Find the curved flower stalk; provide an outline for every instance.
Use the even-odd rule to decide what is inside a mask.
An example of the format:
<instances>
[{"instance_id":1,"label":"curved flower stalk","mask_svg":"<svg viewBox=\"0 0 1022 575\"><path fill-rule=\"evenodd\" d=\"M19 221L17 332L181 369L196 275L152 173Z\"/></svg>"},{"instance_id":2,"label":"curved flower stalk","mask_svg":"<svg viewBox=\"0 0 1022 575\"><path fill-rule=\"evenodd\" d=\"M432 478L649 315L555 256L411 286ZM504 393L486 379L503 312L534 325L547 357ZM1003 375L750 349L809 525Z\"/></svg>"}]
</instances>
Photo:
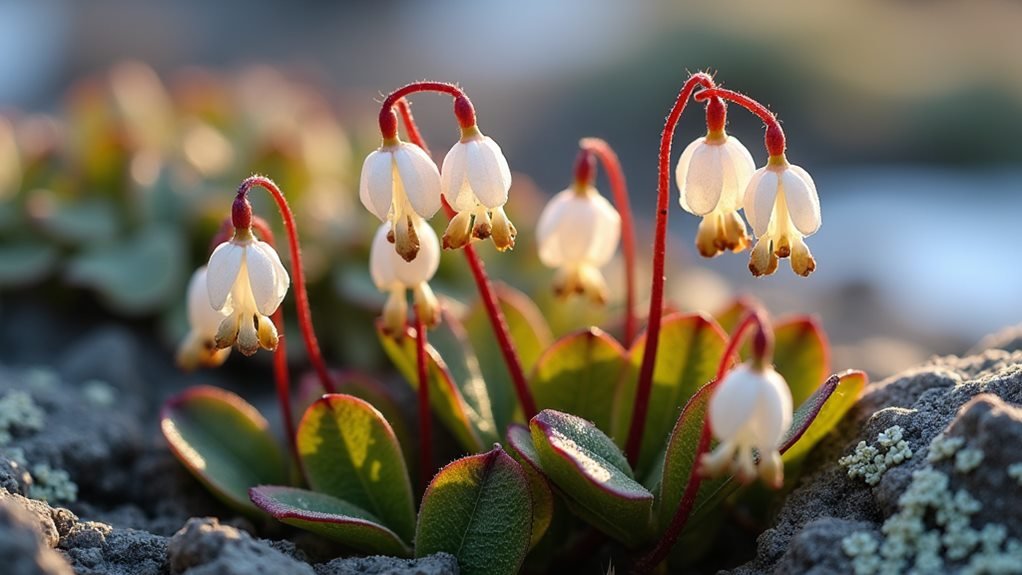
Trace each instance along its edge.
<instances>
[{"instance_id":1,"label":"curved flower stalk","mask_svg":"<svg viewBox=\"0 0 1022 575\"><path fill-rule=\"evenodd\" d=\"M558 269L554 284L555 292L560 296L575 294L582 295L599 304L607 302L607 286L600 269L610 261L617 249L621 233L621 217L611 204L592 185L592 157L583 150L576 165L576 177L572 186L555 195L545 207L538 220L536 231L540 259L545 266Z\"/></svg>"},{"instance_id":2,"label":"curved flower stalk","mask_svg":"<svg viewBox=\"0 0 1022 575\"><path fill-rule=\"evenodd\" d=\"M217 367L223 364L229 355L230 348L218 348L215 341L220 324L228 316L225 312L214 309L210 303L207 286L207 266L200 266L193 274L187 287L187 314L189 325L189 332L179 346L176 357L179 367L187 371L192 371L200 367Z\"/></svg>"},{"instance_id":3,"label":"curved flower stalk","mask_svg":"<svg viewBox=\"0 0 1022 575\"><path fill-rule=\"evenodd\" d=\"M431 158L418 146L400 141L396 136L385 137L380 148L369 154L363 165L360 181L360 198L364 206L382 221L389 223L391 232L386 237L395 247L397 253L406 261L414 260L420 249L420 241L413 218L431 218L440 207L440 194L441 188L440 173Z\"/></svg>"},{"instance_id":4,"label":"curved flower stalk","mask_svg":"<svg viewBox=\"0 0 1022 575\"><path fill-rule=\"evenodd\" d=\"M416 216L410 220L414 231L420 242L420 255L412 261L406 261L392 250L387 239L391 232L391 224L387 221L379 227L372 242L370 253L370 272L375 285L382 292L389 293L383 312L383 322L388 334L399 336L404 333L407 323L407 289L412 291L417 315L426 326L433 325L439 322L440 316L439 302L428 284L438 269L440 257L440 244L437 235L425 220Z\"/></svg>"},{"instance_id":5,"label":"curved flower stalk","mask_svg":"<svg viewBox=\"0 0 1022 575\"><path fill-rule=\"evenodd\" d=\"M687 146L681 156L675 172L677 184L680 191L679 203L685 211L703 217L696 236L696 247L703 257L713 257L725 251L739 252L747 248L750 242L745 225L738 213L742 206L743 195L755 169L754 161L750 153L738 139L726 133L726 105L718 98L710 98L706 108L708 135L697 139Z\"/></svg>"}]
</instances>

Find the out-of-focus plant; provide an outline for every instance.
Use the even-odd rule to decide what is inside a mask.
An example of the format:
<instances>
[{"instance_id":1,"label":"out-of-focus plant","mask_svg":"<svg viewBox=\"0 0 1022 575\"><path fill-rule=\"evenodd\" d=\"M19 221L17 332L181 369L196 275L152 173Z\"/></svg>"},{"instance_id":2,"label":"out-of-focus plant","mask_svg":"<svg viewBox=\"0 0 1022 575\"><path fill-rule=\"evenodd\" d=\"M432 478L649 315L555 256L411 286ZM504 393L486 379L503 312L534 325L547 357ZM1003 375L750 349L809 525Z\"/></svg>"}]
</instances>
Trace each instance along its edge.
<instances>
[{"instance_id":1,"label":"out-of-focus plant","mask_svg":"<svg viewBox=\"0 0 1022 575\"><path fill-rule=\"evenodd\" d=\"M554 340L544 316L527 294L492 284L476 246L490 239L500 252L513 248L520 237L506 212L512 176L500 147L479 130L475 108L462 90L452 84L418 81L385 97L378 117L382 144L364 162L358 197L383 224L374 240L371 270L375 286L389 296L376 330L381 347L418 395L420 502L417 512L410 467L394 426L382 413L397 414L390 397L360 377L342 379L328 369L313 328L296 220L279 186L264 176L251 176L239 186L220 245L212 252L205 275L210 310L222 313L211 347L236 347L246 355L262 348L275 351L275 376L291 458L278 449L263 418L239 397L206 387L189 390L165 404L161 427L176 456L212 491L244 513L266 513L285 523L326 536L357 552L421 556L441 551L454 554L465 573L516 573L527 560L537 570L551 570L603 546L637 574L651 571L667 559L681 564L695 560L721 524L721 503L763 497L746 489L757 477L774 490L796 478L800 460L845 415L867 382L861 371L830 375L827 339L815 321L805 316L773 323L759 304L744 299L715 315L665 312L664 290L672 133L690 99L706 102L707 135L685 149L676 172L684 209L704 217L696 242L703 256L742 251L752 244L738 210L743 208L757 237L748 268L756 275L773 274L780 258L790 257L795 273L806 276L816 267L803 239L820 227L819 203L812 178L785 158L785 136L773 114L745 95L718 87L709 75L692 74L679 93L662 134L650 304L645 333L636 337L634 230L621 169L605 141L583 139L571 187L554 198L539 221L536 243L540 261L557 269L553 290L565 298L580 293L598 305L614 290L599 272L624 236L626 259L623 341L596 326ZM302 343L325 395L313 400L295 426L283 340L267 317L278 314L291 277ZM422 91L450 95L461 136L437 170L406 99ZM428 285L438 267L440 242L427 221L442 207L449 220L441 245L462 252L480 296L477 307L434 295ZM767 166L753 174L750 153L725 132L727 100L753 111L766 123ZM248 193L259 186L269 192L284 220L291 270L290 277L272 249L272 232L258 230ZM435 415L464 456L436 472L432 419ZM597 157L609 173L617 213L593 186ZM211 334L205 317L193 313L193 334Z\"/></svg>"}]
</instances>

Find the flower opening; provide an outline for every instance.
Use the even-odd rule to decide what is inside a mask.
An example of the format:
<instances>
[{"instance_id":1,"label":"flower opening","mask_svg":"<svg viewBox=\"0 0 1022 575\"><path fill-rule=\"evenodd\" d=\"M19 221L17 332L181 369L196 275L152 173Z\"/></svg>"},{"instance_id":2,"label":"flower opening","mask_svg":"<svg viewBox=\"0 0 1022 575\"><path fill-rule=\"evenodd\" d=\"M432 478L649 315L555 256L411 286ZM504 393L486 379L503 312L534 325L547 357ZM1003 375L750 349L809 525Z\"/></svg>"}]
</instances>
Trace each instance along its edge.
<instances>
[{"instance_id":1,"label":"flower opening","mask_svg":"<svg viewBox=\"0 0 1022 575\"><path fill-rule=\"evenodd\" d=\"M517 231L505 214L503 207L507 200L511 182L511 174L506 160L499 146L490 138L483 134L473 125L462 129L462 137L451 149L445 157L441 170L441 188L443 196L457 213L450 223L443 237L443 248L456 249L466 246L473 238L481 239L492 238L496 247L502 251L513 248Z\"/></svg>"},{"instance_id":2,"label":"flower opening","mask_svg":"<svg viewBox=\"0 0 1022 575\"><path fill-rule=\"evenodd\" d=\"M819 200L815 184L809 174L799 166L789 164L782 155L771 157L766 166L757 170L748 184L743 201L746 216L757 237L750 259L750 271L756 276L772 274L778 268L778 258L790 257L793 271L798 275L807 276L815 270L816 264L803 238L817 232L822 223Z\"/></svg>"}]
</instances>

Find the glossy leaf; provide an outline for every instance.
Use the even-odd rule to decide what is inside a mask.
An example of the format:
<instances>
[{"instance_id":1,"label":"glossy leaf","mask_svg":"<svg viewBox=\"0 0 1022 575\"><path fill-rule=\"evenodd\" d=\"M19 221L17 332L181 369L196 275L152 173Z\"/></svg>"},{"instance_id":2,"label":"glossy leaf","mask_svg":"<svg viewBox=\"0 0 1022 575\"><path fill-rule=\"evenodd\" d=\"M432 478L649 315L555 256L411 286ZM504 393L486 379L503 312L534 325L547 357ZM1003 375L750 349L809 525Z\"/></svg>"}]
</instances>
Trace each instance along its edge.
<instances>
[{"instance_id":1,"label":"glossy leaf","mask_svg":"<svg viewBox=\"0 0 1022 575\"><path fill-rule=\"evenodd\" d=\"M763 309L763 304L756 299L746 296L740 296L734 300L725 308L713 314L713 317L724 332L730 335L747 313L755 309Z\"/></svg>"},{"instance_id":2,"label":"glossy leaf","mask_svg":"<svg viewBox=\"0 0 1022 575\"><path fill-rule=\"evenodd\" d=\"M829 344L823 331L814 318L802 316L778 322L774 327L775 344L774 351L774 367L786 380L792 393L793 405L798 407L813 393L826 378L829 371Z\"/></svg>"},{"instance_id":3,"label":"glossy leaf","mask_svg":"<svg viewBox=\"0 0 1022 575\"><path fill-rule=\"evenodd\" d=\"M549 408L573 414L593 422L598 428L610 433L614 401L618 386L629 364L625 349L610 336L598 328L593 327L585 331L567 336L559 340L542 355L537 364L530 385L539 409Z\"/></svg>"},{"instance_id":4,"label":"glossy leaf","mask_svg":"<svg viewBox=\"0 0 1022 575\"><path fill-rule=\"evenodd\" d=\"M411 556L411 548L395 533L386 527L373 515L360 507L327 494L295 488L279 486L258 486L250 490L251 501L260 508L281 522L324 536L361 552L406 557Z\"/></svg>"},{"instance_id":5,"label":"glossy leaf","mask_svg":"<svg viewBox=\"0 0 1022 575\"><path fill-rule=\"evenodd\" d=\"M719 363L727 344L727 337L712 319L698 314L675 314L663 319L650 399L637 470L641 476L656 465L656 459L663 451L673 427L682 408L693 394L715 376ZM618 397L615 402L614 437L622 444L626 440L635 399L637 381L645 344L645 334L634 343L630 356L632 368L620 387Z\"/></svg>"},{"instance_id":6,"label":"glossy leaf","mask_svg":"<svg viewBox=\"0 0 1022 575\"><path fill-rule=\"evenodd\" d=\"M781 445L782 459L786 462L794 461L804 455L824 437L838 423L857 401L868 382L868 376L860 371L847 371L840 374L832 376L795 411L792 425Z\"/></svg>"},{"instance_id":7,"label":"glossy leaf","mask_svg":"<svg viewBox=\"0 0 1022 575\"><path fill-rule=\"evenodd\" d=\"M518 573L529 547L532 517L531 502L528 482L523 468L497 445L489 452L456 460L439 471L424 494L420 510L415 541L415 556L422 557L439 552L448 552L458 559L460 572L465 575L488 574L498 575Z\"/></svg>"},{"instance_id":8,"label":"glossy leaf","mask_svg":"<svg viewBox=\"0 0 1022 575\"><path fill-rule=\"evenodd\" d=\"M530 548L535 546L542 538L549 528L552 521L554 501L551 487L540 466L538 456L532 443L531 435L528 428L519 424L510 424L506 436L506 442L510 453L522 467L528 479L533 512Z\"/></svg>"},{"instance_id":9,"label":"glossy leaf","mask_svg":"<svg viewBox=\"0 0 1022 575\"><path fill-rule=\"evenodd\" d=\"M697 466L698 447L708 409L709 401L716 386L710 383L701 388L690 400L682 412L671 434L662 468L662 472L657 500L657 516L656 520L658 532L663 532L670 523L679 505L690 478ZM710 491L701 487L700 492L707 493Z\"/></svg>"},{"instance_id":10,"label":"glossy leaf","mask_svg":"<svg viewBox=\"0 0 1022 575\"><path fill-rule=\"evenodd\" d=\"M464 324L478 359L483 378L489 391L497 430L506 430L517 408L517 397L502 354L489 319L481 302L477 302L465 317ZM525 374L531 372L542 354L549 348L554 338L542 313L534 302L525 294L509 286L497 283L494 288Z\"/></svg>"},{"instance_id":11,"label":"glossy leaf","mask_svg":"<svg viewBox=\"0 0 1022 575\"><path fill-rule=\"evenodd\" d=\"M266 421L255 408L233 393L209 386L192 387L167 401L161 411L161 429L172 451L179 461L212 492L234 508L250 514L259 513L250 501L248 491L253 486L270 483L282 484L287 481L286 460L270 431Z\"/></svg>"},{"instance_id":12,"label":"glossy leaf","mask_svg":"<svg viewBox=\"0 0 1022 575\"><path fill-rule=\"evenodd\" d=\"M573 502L586 511L585 516L594 526L629 546L635 546L645 541L649 534L653 495L634 479L632 471L624 455L614 442L591 423L574 415L552 410L543 410L530 421L530 431L535 449L545 475Z\"/></svg>"},{"instance_id":13,"label":"glossy leaf","mask_svg":"<svg viewBox=\"0 0 1022 575\"><path fill-rule=\"evenodd\" d=\"M380 412L367 402L349 395L331 394L323 396L309 407L298 426L296 441L299 456L308 484L313 490L335 497L369 512L406 541L410 541L414 535L415 517L412 489L402 452L392 429Z\"/></svg>"}]
</instances>

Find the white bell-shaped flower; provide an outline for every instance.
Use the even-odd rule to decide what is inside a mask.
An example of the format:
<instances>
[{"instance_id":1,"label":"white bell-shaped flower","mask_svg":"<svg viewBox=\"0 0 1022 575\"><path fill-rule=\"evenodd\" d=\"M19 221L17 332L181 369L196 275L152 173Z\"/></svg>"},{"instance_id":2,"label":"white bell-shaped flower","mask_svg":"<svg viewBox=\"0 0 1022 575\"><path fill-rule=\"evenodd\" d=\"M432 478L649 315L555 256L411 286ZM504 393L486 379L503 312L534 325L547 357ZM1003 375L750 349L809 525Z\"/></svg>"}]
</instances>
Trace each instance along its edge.
<instances>
[{"instance_id":1,"label":"white bell-shaped flower","mask_svg":"<svg viewBox=\"0 0 1022 575\"><path fill-rule=\"evenodd\" d=\"M696 244L701 256L712 257L726 250L738 252L747 248L750 242L745 225L737 211L742 208L743 193L755 169L755 164L750 153L740 141L721 130L709 134L694 141L683 151L675 172L677 184L680 190L680 205L685 211L703 217L697 232Z\"/></svg>"},{"instance_id":2,"label":"white bell-shaped flower","mask_svg":"<svg viewBox=\"0 0 1022 575\"><path fill-rule=\"evenodd\" d=\"M616 250L620 239L621 217L612 205L591 186L580 184L556 194L544 209L538 221L536 233L540 259L545 266L559 269L553 286L558 295L566 295L576 293L588 296L597 303L605 303L607 298L606 283L599 269L610 261Z\"/></svg>"},{"instance_id":3,"label":"white bell-shaped flower","mask_svg":"<svg viewBox=\"0 0 1022 575\"><path fill-rule=\"evenodd\" d=\"M439 303L428 283L437 271L440 259L440 243L436 234L425 220L416 216L413 220L413 225L420 242L420 254L411 263L399 257L389 245L387 238L390 232L390 223L383 223L375 234L370 251L370 272L375 285L382 292L388 293L388 298L384 308L383 323L387 332L395 335L403 333L407 317L407 307L406 290L412 290L417 312L425 325L434 325L439 321L440 313Z\"/></svg>"},{"instance_id":4,"label":"white bell-shaped flower","mask_svg":"<svg viewBox=\"0 0 1022 575\"><path fill-rule=\"evenodd\" d=\"M278 339L276 328L268 316L274 313L282 301L289 287L290 279L276 252L269 244L255 239L250 228L237 229L232 239L217 246L210 257L208 266L207 287L209 302L214 309L223 312L226 316L219 325L215 339L217 347L226 348L235 344L244 355L252 355L261 347L268 350L275 350Z\"/></svg>"},{"instance_id":5,"label":"white bell-shaped flower","mask_svg":"<svg viewBox=\"0 0 1022 575\"><path fill-rule=\"evenodd\" d=\"M230 352L230 348L217 348L215 341L220 323L228 316L224 312L215 310L210 303L207 286L207 266L201 266L193 274L187 289L187 314L190 330L178 348L177 359L178 365L183 369L191 371L199 367L216 367L223 364Z\"/></svg>"},{"instance_id":6,"label":"white bell-shaped flower","mask_svg":"<svg viewBox=\"0 0 1022 575\"><path fill-rule=\"evenodd\" d=\"M360 198L364 206L382 221L391 222L394 232L389 238L398 253L407 261L414 260L420 248L420 240L415 234L412 217L416 215L429 219L441 206L440 195L441 189L440 174L433 160L418 146L395 140L391 142L385 141L380 148L369 154L363 164L360 181Z\"/></svg>"},{"instance_id":7,"label":"white bell-shaped flower","mask_svg":"<svg viewBox=\"0 0 1022 575\"><path fill-rule=\"evenodd\" d=\"M444 159L441 171L442 195L457 213L450 223L443 237L443 247L449 249L461 248L468 244L472 237L480 239L492 238L497 248L502 251L513 248L517 231L505 214L503 207L507 200L511 182L511 175L508 164L499 146L490 138L482 134L476 126L462 129L462 139L453 146Z\"/></svg>"},{"instance_id":8,"label":"white bell-shaped flower","mask_svg":"<svg viewBox=\"0 0 1022 575\"><path fill-rule=\"evenodd\" d=\"M789 388L783 377L770 366L757 367L749 364L741 364L727 373L714 392L709 404L709 418L712 434L720 442L712 453L705 455L702 460L702 472L710 476L717 476L727 472L735 472L741 481L750 483L757 475L754 449L759 455L759 476L771 486L778 487L783 483L783 466L779 451L780 443L792 420L792 400Z\"/></svg>"},{"instance_id":9,"label":"white bell-shaped flower","mask_svg":"<svg viewBox=\"0 0 1022 575\"><path fill-rule=\"evenodd\" d=\"M778 258L791 257L792 270L798 275L807 276L815 270L816 264L803 238L814 234L821 225L821 213L819 199L815 184L809 174L803 168L788 163L783 156L771 160L754 174L745 192L743 204L746 216L757 238L750 260L749 268L755 276L768 275L777 270Z\"/></svg>"}]
</instances>

